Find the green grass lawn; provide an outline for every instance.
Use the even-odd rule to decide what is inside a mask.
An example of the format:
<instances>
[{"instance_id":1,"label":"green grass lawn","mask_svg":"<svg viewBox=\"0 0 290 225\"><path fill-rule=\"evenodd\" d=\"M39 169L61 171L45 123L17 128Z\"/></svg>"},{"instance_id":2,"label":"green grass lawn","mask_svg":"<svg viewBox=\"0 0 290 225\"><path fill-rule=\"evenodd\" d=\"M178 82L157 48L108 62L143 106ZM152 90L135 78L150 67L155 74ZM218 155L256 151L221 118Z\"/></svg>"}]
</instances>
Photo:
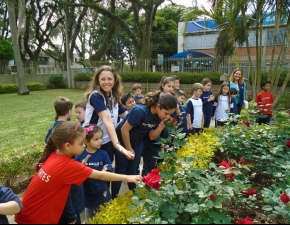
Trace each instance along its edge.
<instances>
[{"instance_id":1,"label":"green grass lawn","mask_svg":"<svg viewBox=\"0 0 290 225\"><path fill-rule=\"evenodd\" d=\"M47 90L30 92L30 95L6 94L1 94L1 107L0 112L2 118L0 122L0 152L6 153L5 151L15 148L28 147L34 144L44 144L44 138L50 126L54 123L55 113L53 103L58 96L64 96L72 100L74 104L82 100L85 90L75 89L55 89L51 90ZM75 114L74 107L73 108L73 112L72 121L77 121Z\"/></svg>"},{"instance_id":2,"label":"green grass lawn","mask_svg":"<svg viewBox=\"0 0 290 225\"><path fill-rule=\"evenodd\" d=\"M1 94L1 107L0 112L2 118L0 122L0 152L6 153L5 151L15 148L28 147L34 144L44 144L44 139L49 128L49 127L53 125L55 117L55 113L53 103L58 96L64 96L72 100L74 104L82 100L85 90L75 89L55 89L51 90L47 90L30 92L30 95L6 94ZM72 121L77 121L73 106L73 112ZM186 104L187 99L185 101Z\"/></svg>"}]
</instances>

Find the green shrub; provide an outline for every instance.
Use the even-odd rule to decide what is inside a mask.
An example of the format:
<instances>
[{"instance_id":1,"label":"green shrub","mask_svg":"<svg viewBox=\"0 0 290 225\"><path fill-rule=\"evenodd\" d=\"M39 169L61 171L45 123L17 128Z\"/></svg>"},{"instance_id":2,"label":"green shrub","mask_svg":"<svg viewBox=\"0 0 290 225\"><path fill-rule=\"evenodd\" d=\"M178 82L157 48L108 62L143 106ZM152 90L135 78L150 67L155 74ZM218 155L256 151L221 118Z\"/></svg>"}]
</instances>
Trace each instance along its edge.
<instances>
[{"instance_id":1,"label":"green shrub","mask_svg":"<svg viewBox=\"0 0 290 225\"><path fill-rule=\"evenodd\" d=\"M290 93L284 93L281 97L278 102L278 107L284 109L290 109L290 100L289 102L290 97Z\"/></svg>"},{"instance_id":2,"label":"green shrub","mask_svg":"<svg viewBox=\"0 0 290 225\"><path fill-rule=\"evenodd\" d=\"M190 73L192 72L176 73L154 72L122 72L124 73L120 73L121 79L122 77L122 82L135 82L146 83L147 81L150 83L159 83L162 77L165 76L170 76L174 74L176 74L180 79L182 84L191 84L202 81L202 79L206 77L212 80L212 83L220 83L219 76L220 78L220 73L218 72L206 72L200 73L196 72Z\"/></svg>"},{"instance_id":3,"label":"green shrub","mask_svg":"<svg viewBox=\"0 0 290 225\"><path fill-rule=\"evenodd\" d=\"M13 93L17 93L18 90L18 86L15 84L1 84L0 82L0 94Z\"/></svg>"},{"instance_id":4,"label":"green shrub","mask_svg":"<svg viewBox=\"0 0 290 225\"><path fill-rule=\"evenodd\" d=\"M15 184L16 178L20 175L26 175L31 176L35 171L33 170L33 166L39 159L43 151L43 146L35 145L24 148L15 148L10 151L6 152L0 158L0 183L4 185L4 186L11 187Z\"/></svg>"},{"instance_id":5,"label":"green shrub","mask_svg":"<svg viewBox=\"0 0 290 225\"><path fill-rule=\"evenodd\" d=\"M26 84L26 85L29 91L37 91L42 89L43 85L42 83L34 82L29 82L27 83Z\"/></svg>"},{"instance_id":6,"label":"green shrub","mask_svg":"<svg viewBox=\"0 0 290 225\"><path fill-rule=\"evenodd\" d=\"M66 87L63 77L60 75L52 75L51 77L50 75L48 88L54 89L57 88L66 88Z\"/></svg>"},{"instance_id":7,"label":"green shrub","mask_svg":"<svg viewBox=\"0 0 290 225\"><path fill-rule=\"evenodd\" d=\"M122 82L128 82L145 83L149 82L150 83L159 83L162 77L165 76L170 76L174 74L176 74L180 79L182 84L191 84L202 81L202 79L206 77L212 80L212 83L220 83L219 76L220 78L220 73L218 72L204 72L200 73L196 72L171 73L161 72L122 72L118 74L121 76ZM84 73L79 73L75 75L74 80L77 81L90 81L92 77L92 74Z\"/></svg>"},{"instance_id":8,"label":"green shrub","mask_svg":"<svg viewBox=\"0 0 290 225\"><path fill-rule=\"evenodd\" d=\"M74 76L74 80L77 81L90 81L92 77L92 74L84 73L78 73Z\"/></svg>"}]
</instances>

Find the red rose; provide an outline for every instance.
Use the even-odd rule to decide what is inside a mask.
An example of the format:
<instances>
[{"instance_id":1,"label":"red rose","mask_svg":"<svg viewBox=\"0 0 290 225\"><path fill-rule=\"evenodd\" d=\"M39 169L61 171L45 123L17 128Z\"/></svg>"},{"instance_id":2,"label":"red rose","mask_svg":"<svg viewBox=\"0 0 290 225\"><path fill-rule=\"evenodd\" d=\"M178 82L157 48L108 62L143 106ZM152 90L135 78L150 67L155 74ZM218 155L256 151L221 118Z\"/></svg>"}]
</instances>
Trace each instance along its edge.
<instances>
[{"instance_id":1,"label":"red rose","mask_svg":"<svg viewBox=\"0 0 290 225\"><path fill-rule=\"evenodd\" d=\"M249 127L250 125L249 121L244 120L243 123L247 126Z\"/></svg>"},{"instance_id":2,"label":"red rose","mask_svg":"<svg viewBox=\"0 0 290 225\"><path fill-rule=\"evenodd\" d=\"M226 161L221 161L223 162L219 163L219 165L225 167L226 169L231 167L229 165Z\"/></svg>"},{"instance_id":3,"label":"red rose","mask_svg":"<svg viewBox=\"0 0 290 225\"><path fill-rule=\"evenodd\" d=\"M284 194L281 195L280 198L281 201L286 204L290 201L290 199L288 195L284 193Z\"/></svg>"},{"instance_id":4,"label":"red rose","mask_svg":"<svg viewBox=\"0 0 290 225\"><path fill-rule=\"evenodd\" d=\"M229 173L231 174L225 174L226 179L230 181L234 179L235 176L234 173Z\"/></svg>"},{"instance_id":5,"label":"red rose","mask_svg":"<svg viewBox=\"0 0 290 225\"><path fill-rule=\"evenodd\" d=\"M290 148L290 139L286 144L287 147Z\"/></svg>"},{"instance_id":6,"label":"red rose","mask_svg":"<svg viewBox=\"0 0 290 225\"><path fill-rule=\"evenodd\" d=\"M152 169L150 173L148 173L148 175L143 177L142 180L144 182L145 182L147 187L156 189L157 191L160 187L160 183L161 179L159 172L159 170L157 169Z\"/></svg>"},{"instance_id":7,"label":"red rose","mask_svg":"<svg viewBox=\"0 0 290 225\"><path fill-rule=\"evenodd\" d=\"M257 194L257 191L254 189L248 189L250 190L243 191L243 196L247 198L252 195Z\"/></svg>"},{"instance_id":8,"label":"red rose","mask_svg":"<svg viewBox=\"0 0 290 225\"><path fill-rule=\"evenodd\" d=\"M251 222L251 219L248 217L244 218L246 219L241 219L236 222L238 224L254 224L252 220Z\"/></svg>"},{"instance_id":9,"label":"red rose","mask_svg":"<svg viewBox=\"0 0 290 225\"><path fill-rule=\"evenodd\" d=\"M176 124L177 123L177 119L174 118L172 121L173 124Z\"/></svg>"},{"instance_id":10,"label":"red rose","mask_svg":"<svg viewBox=\"0 0 290 225\"><path fill-rule=\"evenodd\" d=\"M211 195L210 196L210 200L214 201L216 199L217 195L218 194L213 194Z\"/></svg>"}]
</instances>

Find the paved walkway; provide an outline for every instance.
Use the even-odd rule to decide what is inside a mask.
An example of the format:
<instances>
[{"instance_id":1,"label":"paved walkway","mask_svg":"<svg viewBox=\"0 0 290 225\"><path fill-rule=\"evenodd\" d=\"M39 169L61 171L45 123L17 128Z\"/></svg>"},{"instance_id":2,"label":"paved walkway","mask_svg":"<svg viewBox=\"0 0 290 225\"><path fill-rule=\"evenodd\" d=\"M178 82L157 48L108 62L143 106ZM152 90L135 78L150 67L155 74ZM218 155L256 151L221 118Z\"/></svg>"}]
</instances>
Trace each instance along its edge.
<instances>
[{"instance_id":1,"label":"paved walkway","mask_svg":"<svg viewBox=\"0 0 290 225\"><path fill-rule=\"evenodd\" d=\"M129 191L127 183L123 182L122 183L119 194L122 195L123 195ZM16 222L14 220L14 216L8 216L9 223L12 224L16 224ZM82 213L81 216L81 221L85 221L84 213ZM210 126L210 128L213 128L214 126L214 122L212 119ZM143 166L143 162L141 159L140 165L140 169L141 171ZM22 193L21 192L18 196L20 197L24 194Z\"/></svg>"}]
</instances>

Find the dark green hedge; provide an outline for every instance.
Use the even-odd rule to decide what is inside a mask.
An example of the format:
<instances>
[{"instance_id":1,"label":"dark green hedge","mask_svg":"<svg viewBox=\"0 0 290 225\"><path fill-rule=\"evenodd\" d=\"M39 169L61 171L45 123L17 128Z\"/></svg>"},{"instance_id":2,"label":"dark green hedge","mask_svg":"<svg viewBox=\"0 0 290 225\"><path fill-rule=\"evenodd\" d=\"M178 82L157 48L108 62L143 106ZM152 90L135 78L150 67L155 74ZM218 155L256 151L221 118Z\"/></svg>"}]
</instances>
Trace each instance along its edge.
<instances>
[{"instance_id":1,"label":"dark green hedge","mask_svg":"<svg viewBox=\"0 0 290 225\"><path fill-rule=\"evenodd\" d=\"M12 93L16 93L18 90L18 86L15 84L1 84L0 82L0 94Z\"/></svg>"},{"instance_id":2,"label":"dark green hedge","mask_svg":"<svg viewBox=\"0 0 290 225\"><path fill-rule=\"evenodd\" d=\"M49 83L48 88L51 89L66 88L66 85L62 76L63 75L53 75L49 77Z\"/></svg>"},{"instance_id":3,"label":"dark green hedge","mask_svg":"<svg viewBox=\"0 0 290 225\"><path fill-rule=\"evenodd\" d=\"M165 76L169 76L174 74L178 76L180 79L182 84L191 84L197 82L201 82L202 79L206 77L210 79L211 79L213 84L218 83L219 85L220 81L219 79L220 77L220 73L218 72L207 72L199 73L195 72L191 73L176 73L148 72L124 72L118 74L122 77L122 82L129 82L146 83L147 81L150 83L159 83L162 77ZM75 81L90 81L91 77L91 76L86 73L79 73L75 75Z\"/></svg>"},{"instance_id":4,"label":"dark green hedge","mask_svg":"<svg viewBox=\"0 0 290 225\"><path fill-rule=\"evenodd\" d=\"M15 93L19 92L18 91L18 85L14 84L1 84L0 82L0 94ZM27 82L26 85L29 91L34 91L41 90L43 88L43 84L35 82Z\"/></svg>"},{"instance_id":5,"label":"dark green hedge","mask_svg":"<svg viewBox=\"0 0 290 225\"><path fill-rule=\"evenodd\" d=\"M42 83L34 82L30 82L26 83L26 84L29 91L37 91L42 89L43 88L43 84Z\"/></svg>"}]
</instances>

